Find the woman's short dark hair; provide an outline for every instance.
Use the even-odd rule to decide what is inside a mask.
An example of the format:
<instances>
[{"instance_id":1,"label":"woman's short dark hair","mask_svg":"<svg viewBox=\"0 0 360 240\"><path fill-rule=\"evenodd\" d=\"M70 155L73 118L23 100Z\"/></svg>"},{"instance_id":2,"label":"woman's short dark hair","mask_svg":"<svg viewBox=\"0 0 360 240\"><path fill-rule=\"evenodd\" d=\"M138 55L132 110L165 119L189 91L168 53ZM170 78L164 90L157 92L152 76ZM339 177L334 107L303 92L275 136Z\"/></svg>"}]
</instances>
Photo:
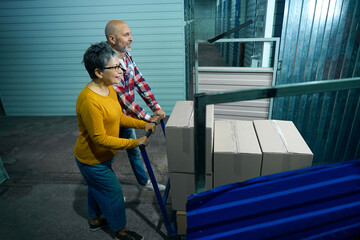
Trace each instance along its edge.
<instances>
[{"instance_id":1,"label":"woman's short dark hair","mask_svg":"<svg viewBox=\"0 0 360 240\"><path fill-rule=\"evenodd\" d=\"M85 51L83 58L83 62L88 73L92 80L98 78L95 74L95 69L97 68L101 71L103 71L106 66L111 59L115 56L119 54L114 50L105 42L101 42L93 44Z\"/></svg>"}]
</instances>

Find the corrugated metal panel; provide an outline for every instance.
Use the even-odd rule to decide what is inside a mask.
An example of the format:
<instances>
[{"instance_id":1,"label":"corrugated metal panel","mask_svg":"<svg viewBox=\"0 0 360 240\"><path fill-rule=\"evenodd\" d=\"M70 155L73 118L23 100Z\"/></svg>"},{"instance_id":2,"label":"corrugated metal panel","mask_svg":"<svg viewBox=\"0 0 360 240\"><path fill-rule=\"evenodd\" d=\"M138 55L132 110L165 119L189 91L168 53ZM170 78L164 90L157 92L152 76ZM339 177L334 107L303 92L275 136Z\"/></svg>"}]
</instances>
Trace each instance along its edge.
<instances>
[{"instance_id":1,"label":"corrugated metal panel","mask_svg":"<svg viewBox=\"0 0 360 240\"><path fill-rule=\"evenodd\" d=\"M247 38L251 38L255 37L255 33L256 13L256 0L247 0L247 6L246 17L246 21L253 20L254 24L247 27L246 30L246 36ZM251 57L253 54L253 43L246 43L245 46L244 67L251 67L252 61Z\"/></svg>"},{"instance_id":2,"label":"corrugated metal panel","mask_svg":"<svg viewBox=\"0 0 360 240\"><path fill-rule=\"evenodd\" d=\"M222 5L222 29L221 27L222 33L227 31L227 27L228 19L226 18L227 16L227 6L226 4L227 0L223 0ZM226 51L226 44L224 43L220 43L220 51L223 57L225 55Z\"/></svg>"},{"instance_id":3,"label":"corrugated metal panel","mask_svg":"<svg viewBox=\"0 0 360 240\"><path fill-rule=\"evenodd\" d=\"M360 34L359 30L360 20L360 2L355 0L324 0L314 1L306 0L300 1L286 0L285 5L283 29L280 51L280 59L282 63L282 68L278 74L276 84L282 84L354 77L360 77ZM314 153L314 164L326 162L346 161L360 158L360 90L341 91L328 93L289 97L275 100L273 115L273 119L284 119L293 121Z\"/></svg>"},{"instance_id":4,"label":"corrugated metal panel","mask_svg":"<svg viewBox=\"0 0 360 240\"><path fill-rule=\"evenodd\" d=\"M166 112L170 113L177 100L184 100L186 95L185 74L184 12L184 3L180 0L171 1L161 0L150 1L136 0L124 4L118 1L110 0L100 2L96 1L63 1L59 2L41 0L37 1L6 1L0 2L0 69L3 73L0 77L0 95L7 116L32 115L75 115L75 105L77 96L84 86L90 80L84 67L81 63L83 54L90 44L105 40L104 29L107 22L112 19L121 19L126 21L131 28L134 40L132 53L136 62L145 78L150 84L157 99ZM139 101L141 105L148 109L143 102Z\"/></svg>"},{"instance_id":5,"label":"corrugated metal panel","mask_svg":"<svg viewBox=\"0 0 360 240\"><path fill-rule=\"evenodd\" d=\"M10 178L5 168L4 167L1 157L0 158L0 184L1 184Z\"/></svg>"},{"instance_id":6,"label":"corrugated metal panel","mask_svg":"<svg viewBox=\"0 0 360 240\"><path fill-rule=\"evenodd\" d=\"M265 27L265 20L267 6L267 2L262 0L261 1L257 1L256 5L255 32L255 37L259 38L264 37Z\"/></svg>"},{"instance_id":7,"label":"corrugated metal panel","mask_svg":"<svg viewBox=\"0 0 360 240\"><path fill-rule=\"evenodd\" d=\"M230 23L229 30L233 29L236 25L235 26L236 10L236 0L233 0L229 2L230 8L229 6L230 12ZM228 43L228 62L229 66L233 66L233 62L236 57L234 52L234 48L235 44L233 43ZM234 38L234 34L232 34L227 38Z\"/></svg>"},{"instance_id":8,"label":"corrugated metal panel","mask_svg":"<svg viewBox=\"0 0 360 240\"><path fill-rule=\"evenodd\" d=\"M215 92L230 91L234 90L256 88L260 87L271 86L272 82L272 73L246 72L232 72L232 73L220 71L216 72L210 72L205 70L205 68L199 68L198 81L198 92ZM268 98L262 100L238 102L223 104L215 104L214 109L215 119L230 119L245 120L264 119L268 119L269 115L269 106L270 102Z\"/></svg>"},{"instance_id":9,"label":"corrugated metal panel","mask_svg":"<svg viewBox=\"0 0 360 240\"><path fill-rule=\"evenodd\" d=\"M217 4L218 15L220 10L221 17L217 15L217 17L222 23L221 28L217 27L217 31L221 30L219 34L225 32L246 21L252 20L255 23L246 28L227 37L228 38L236 38L240 36L249 38L260 37L260 38L264 37L265 18L267 6L267 1L261 0L262 1L250 0L245 1L235 0L223 0ZM217 46L225 59L229 66L235 67L239 66L239 46L242 44L236 43L217 43ZM258 56L260 65L261 67L261 61L262 51L264 43L246 43L244 51L245 59L241 61L243 67L251 67L252 61L252 56ZM273 43L271 46L271 56L274 56ZM281 2L285 0L277 0ZM270 60L273 64L273 59ZM240 18L243 20L240 22ZM246 5L246 12L245 10Z\"/></svg>"},{"instance_id":10,"label":"corrugated metal panel","mask_svg":"<svg viewBox=\"0 0 360 240\"><path fill-rule=\"evenodd\" d=\"M276 37L280 37L281 35L282 26L284 11L284 6L285 0L276 0L275 9L274 21L273 26L273 36Z\"/></svg>"},{"instance_id":11,"label":"corrugated metal panel","mask_svg":"<svg viewBox=\"0 0 360 240\"><path fill-rule=\"evenodd\" d=\"M219 35L220 34L230 30L239 25L245 22L245 11L240 8L245 6L245 2L240 0L223 0L221 6L218 1L217 7L222 10L221 15L222 26L220 30L219 27L217 31ZM226 42L228 43L217 43L216 45L229 66L235 67L239 66L239 47L240 43ZM245 29L236 32L226 37L226 38L230 38L246 37Z\"/></svg>"},{"instance_id":12,"label":"corrugated metal panel","mask_svg":"<svg viewBox=\"0 0 360 240\"><path fill-rule=\"evenodd\" d=\"M273 27L273 37L280 37L281 35L282 26L284 11L284 6L285 0L276 0L275 9L275 13ZM274 46L272 46L271 51L271 66L275 65L274 64L274 53L275 49ZM276 60L277 62L277 59Z\"/></svg>"},{"instance_id":13,"label":"corrugated metal panel","mask_svg":"<svg viewBox=\"0 0 360 240\"><path fill-rule=\"evenodd\" d=\"M226 0L222 0L221 2L220 0L220 12L221 10L220 17L221 21L220 34L226 32L226 17L225 19L226 13ZM222 55L223 57L225 52L224 48L224 44L220 43L222 44L216 44L219 46L219 50Z\"/></svg>"},{"instance_id":14,"label":"corrugated metal panel","mask_svg":"<svg viewBox=\"0 0 360 240\"><path fill-rule=\"evenodd\" d=\"M227 15L227 0L222 0L222 5L221 9L222 13L221 14L222 20L221 33L223 33L227 31L227 26L228 22ZM221 43L216 45L219 45L219 49L222 56L225 56L226 50L226 44L224 43Z\"/></svg>"},{"instance_id":15,"label":"corrugated metal panel","mask_svg":"<svg viewBox=\"0 0 360 240\"><path fill-rule=\"evenodd\" d=\"M267 5L267 1L259 0L258 0L256 4L256 9L255 14L256 12L255 19L255 30L254 34L255 38L261 38L265 36L265 26ZM258 66L261 67L262 63L264 44L263 42L253 43L253 55L256 56L259 61Z\"/></svg>"},{"instance_id":16,"label":"corrugated metal panel","mask_svg":"<svg viewBox=\"0 0 360 240\"><path fill-rule=\"evenodd\" d=\"M232 19L232 0L227 0L227 31L231 30L233 24ZM224 57L229 65L230 60L231 62L232 56L232 51L231 46L232 48L232 43L225 43L226 47L226 52ZM231 34L231 35L226 38L232 38L233 34Z\"/></svg>"},{"instance_id":17,"label":"corrugated metal panel","mask_svg":"<svg viewBox=\"0 0 360 240\"><path fill-rule=\"evenodd\" d=\"M243 65L244 59L243 60L244 52L244 47L245 43L237 43L233 42L235 43L230 43L233 45L234 53L232 62L229 63L230 66L237 67L244 67L244 63ZM234 6L235 16L235 22L234 26L237 26L246 22L246 1L238 0L236 0L236 4L232 6ZM234 38L245 38L246 34L247 28L252 27L250 26L247 27L242 29L234 33Z\"/></svg>"},{"instance_id":18,"label":"corrugated metal panel","mask_svg":"<svg viewBox=\"0 0 360 240\"><path fill-rule=\"evenodd\" d=\"M244 22L240 20L240 18L242 9L241 5L240 0L236 0L234 4L234 25L236 26L241 25L239 24ZM240 59L240 43L233 43L233 47L234 51L232 63L229 65L235 67L239 67ZM240 34L240 31L236 31L234 34L234 38L239 38Z\"/></svg>"},{"instance_id":19,"label":"corrugated metal panel","mask_svg":"<svg viewBox=\"0 0 360 240\"><path fill-rule=\"evenodd\" d=\"M184 9L185 31L185 45L186 61L185 59L186 67L186 88L187 92L186 99L192 99L194 90L193 87L194 78L193 74L194 62L194 57L195 39L194 34L195 36L194 29L195 29L194 22L194 0L185 0L184 3Z\"/></svg>"},{"instance_id":20,"label":"corrugated metal panel","mask_svg":"<svg viewBox=\"0 0 360 240\"><path fill-rule=\"evenodd\" d=\"M221 0L217 0L216 7L216 14L215 18L216 18L215 30L215 34L216 36L222 33L221 30L221 19L222 21L221 16Z\"/></svg>"}]
</instances>

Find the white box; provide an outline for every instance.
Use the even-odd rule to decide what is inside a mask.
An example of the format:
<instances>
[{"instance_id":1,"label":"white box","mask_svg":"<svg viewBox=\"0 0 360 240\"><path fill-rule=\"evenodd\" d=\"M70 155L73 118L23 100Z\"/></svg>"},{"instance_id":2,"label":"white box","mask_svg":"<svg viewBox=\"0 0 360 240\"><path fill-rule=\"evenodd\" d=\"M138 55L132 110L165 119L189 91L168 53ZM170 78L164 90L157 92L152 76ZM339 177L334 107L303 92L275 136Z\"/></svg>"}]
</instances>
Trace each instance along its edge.
<instances>
[{"instance_id":1,"label":"white box","mask_svg":"<svg viewBox=\"0 0 360 240\"><path fill-rule=\"evenodd\" d=\"M308 167L312 165L313 154L294 124L290 121L272 120L255 120L254 123L255 128L263 154L263 161L261 175L265 175Z\"/></svg>"},{"instance_id":2,"label":"white box","mask_svg":"<svg viewBox=\"0 0 360 240\"><path fill-rule=\"evenodd\" d=\"M171 174L170 172L170 181L171 187L170 191L172 207L173 210L179 210L186 211L187 196L188 197L195 193L195 174L191 173L176 173L172 172ZM208 173L205 177L205 190L209 190L212 189L212 175Z\"/></svg>"},{"instance_id":3,"label":"white box","mask_svg":"<svg viewBox=\"0 0 360 240\"><path fill-rule=\"evenodd\" d=\"M223 120L221 121L215 121L214 138L214 187L236 182L241 182L256 177L260 176L262 158L262 154L255 131L252 121L227 121Z\"/></svg>"},{"instance_id":4,"label":"white box","mask_svg":"<svg viewBox=\"0 0 360 240\"><path fill-rule=\"evenodd\" d=\"M193 101L178 101L175 105L165 127L166 133L166 142L168 166L170 172L195 173L194 158L194 126ZM212 164L213 142L214 109L214 105L208 105L206 109L206 174L212 174L213 170Z\"/></svg>"}]
</instances>

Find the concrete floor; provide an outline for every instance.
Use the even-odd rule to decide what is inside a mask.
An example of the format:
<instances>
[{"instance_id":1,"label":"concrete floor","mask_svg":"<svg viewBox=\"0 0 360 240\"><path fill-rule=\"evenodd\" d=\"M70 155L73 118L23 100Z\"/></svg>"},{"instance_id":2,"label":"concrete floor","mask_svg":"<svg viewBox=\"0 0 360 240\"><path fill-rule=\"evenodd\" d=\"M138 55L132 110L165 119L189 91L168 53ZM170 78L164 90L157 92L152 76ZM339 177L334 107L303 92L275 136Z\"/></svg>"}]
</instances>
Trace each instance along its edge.
<instances>
[{"instance_id":1,"label":"concrete floor","mask_svg":"<svg viewBox=\"0 0 360 240\"><path fill-rule=\"evenodd\" d=\"M0 185L0 240L22 240L26 239L42 240L55 239L64 240L73 239L82 240L113 239L115 234L110 230L100 230L96 232L90 232L87 217L87 206L86 185L74 161L73 148L77 138L78 130L76 116L68 116L64 117L0 117L0 156L10 179ZM146 240L177 239L182 239L186 237L168 237L159 206L156 200L154 192L141 190L134 176L125 151L120 151L117 156L113 167L123 188L124 194L127 198L126 206L127 220L127 227L142 234ZM165 141L160 124L156 133L151 136L149 145L146 149L153 167L158 182L166 184L168 177L167 161ZM167 207L170 218L174 221L174 213L171 208L171 200L169 197ZM138 136L144 133L143 130L137 130Z\"/></svg>"},{"instance_id":2,"label":"concrete floor","mask_svg":"<svg viewBox=\"0 0 360 240\"><path fill-rule=\"evenodd\" d=\"M78 134L77 118L73 116L57 117L8 117L0 116L0 156L10 179L0 185L0 240L46 240L50 239L65 240L74 239L83 240L113 239L115 234L110 230L100 230L94 233L89 231L87 216L87 188L74 160L73 150ZM127 228L139 232L147 240L176 239L186 239L186 236L168 237L167 232L159 206L154 193L150 191L142 191L134 176L125 151L119 151L113 166L116 172L126 198ZM149 145L146 149L156 177L157 181L165 185L169 177L168 172L165 139L159 125L156 133L151 136ZM206 44L199 44L199 66L228 66L215 45ZM169 196L166 207L171 221L175 224L175 217L171 207L171 197ZM137 130L138 137L144 134L143 130Z\"/></svg>"},{"instance_id":3,"label":"concrete floor","mask_svg":"<svg viewBox=\"0 0 360 240\"><path fill-rule=\"evenodd\" d=\"M198 50L198 63L200 67L229 67L224 58L219 51L215 44L205 43L199 43Z\"/></svg>"}]
</instances>

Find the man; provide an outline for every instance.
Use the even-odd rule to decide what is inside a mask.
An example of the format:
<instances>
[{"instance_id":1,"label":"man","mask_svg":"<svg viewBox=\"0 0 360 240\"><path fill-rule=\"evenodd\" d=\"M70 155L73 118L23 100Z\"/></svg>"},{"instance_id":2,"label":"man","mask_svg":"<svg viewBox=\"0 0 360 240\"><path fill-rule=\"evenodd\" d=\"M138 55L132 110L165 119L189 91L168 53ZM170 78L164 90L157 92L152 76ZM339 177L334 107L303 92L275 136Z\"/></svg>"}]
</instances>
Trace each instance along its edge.
<instances>
[{"instance_id":1,"label":"man","mask_svg":"<svg viewBox=\"0 0 360 240\"><path fill-rule=\"evenodd\" d=\"M151 91L151 88L142 76L131 56L129 52L131 49L131 44L133 40L131 35L131 31L128 25L124 22L120 20L112 20L107 23L105 30L105 34L108 44L116 51L120 54L119 59L124 73L121 78L120 83L113 87L118 92L119 100L123 110L124 114L149 122L153 122L157 123L166 116L165 112L160 107ZM144 189L153 190L152 182L147 178L142 161L140 150L137 147L132 149L127 150L128 157L137 180L140 185L144 186ZM137 104L135 100L134 89L138 92L145 102L153 112L153 116L149 115L142 107ZM135 130L130 128L125 128L121 127L120 132L120 138L129 138L136 139ZM164 191L166 186L158 184L159 191Z\"/></svg>"}]
</instances>

